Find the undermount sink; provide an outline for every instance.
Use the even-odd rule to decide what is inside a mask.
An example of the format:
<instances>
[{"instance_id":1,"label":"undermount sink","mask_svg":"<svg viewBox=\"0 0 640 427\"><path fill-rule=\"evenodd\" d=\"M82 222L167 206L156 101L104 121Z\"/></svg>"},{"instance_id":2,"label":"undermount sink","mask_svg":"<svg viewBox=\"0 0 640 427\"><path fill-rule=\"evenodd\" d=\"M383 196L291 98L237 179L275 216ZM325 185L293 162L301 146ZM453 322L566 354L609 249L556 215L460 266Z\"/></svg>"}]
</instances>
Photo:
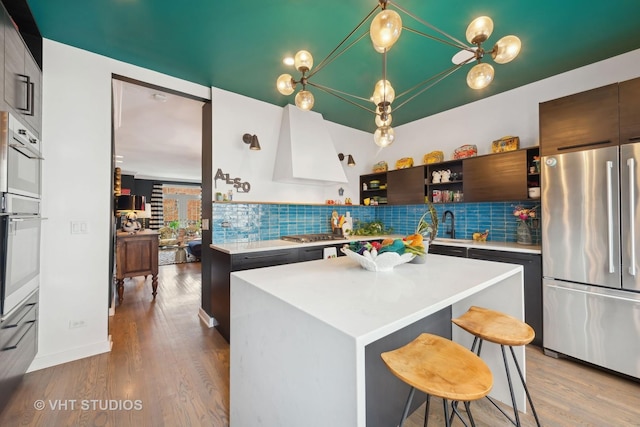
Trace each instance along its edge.
<instances>
[{"instance_id":1,"label":"undermount sink","mask_svg":"<svg viewBox=\"0 0 640 427\"><path fill-rule=\"evenodd\" d=\"M472 243L475 242L471 239L462 239L442 238L437 238L432 242L437 244L438 242L449 243Z\"/></svg>"}]
</instances>

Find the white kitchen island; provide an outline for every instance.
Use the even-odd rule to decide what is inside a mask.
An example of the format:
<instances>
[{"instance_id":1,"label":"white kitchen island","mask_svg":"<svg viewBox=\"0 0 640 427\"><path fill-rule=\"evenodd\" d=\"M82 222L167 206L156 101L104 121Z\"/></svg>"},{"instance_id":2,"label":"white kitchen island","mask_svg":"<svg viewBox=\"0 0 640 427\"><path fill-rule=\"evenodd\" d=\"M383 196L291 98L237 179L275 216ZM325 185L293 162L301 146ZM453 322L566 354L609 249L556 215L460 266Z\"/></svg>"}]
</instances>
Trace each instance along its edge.
<instances>
[{"instance_id":1,"label":"white kitchen island","mask_svg":"<svg viewBox=\"0 0 640 427\"><path fill-rule=\"evenodd\" d=\"M450 319L463 313L472 305L494 308L523 320L524 314L522 266L429 254L426 264L406 264L398 266L391 272L377 273L366 271L353 261L344 257L236 272L231 274L230 419L232 427L367 426L396 426L409 389L385 369L379 356L380 352L399 347L424 331L448 336L468 347L473 339L468 333L451 326ZM494 374L493 396L505 402L510 402L499 346L485 343L482 355ZM521 387L516 387L519 408L524 408L525 396ZM516 354L524 367L524 348L516 348Z\"/></svg>"}]
</instances>

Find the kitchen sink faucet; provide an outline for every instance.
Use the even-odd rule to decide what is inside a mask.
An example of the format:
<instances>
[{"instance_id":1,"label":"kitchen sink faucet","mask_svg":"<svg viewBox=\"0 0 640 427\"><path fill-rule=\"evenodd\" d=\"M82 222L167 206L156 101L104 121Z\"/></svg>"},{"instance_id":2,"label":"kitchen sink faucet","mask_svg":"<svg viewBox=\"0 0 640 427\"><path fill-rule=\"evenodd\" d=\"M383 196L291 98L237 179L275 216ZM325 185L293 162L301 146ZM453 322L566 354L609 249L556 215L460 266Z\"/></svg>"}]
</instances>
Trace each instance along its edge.
<instances>
[{"instance_id":1,"label":"kitchen sink faucet","mask_svg":"<svg viewBox=\"0 0 640 427\"><path fill-rule=\"evenodd\" d=\"M453 240L455 237L455 219L454 214L451 210L447 210L443 213L442 220L443 225L446 224L446 220L447 214L449 214L451 218L451 225L449 229L448 228L448 232L446 227L444 233L445 235L449 235Z\"/></svg>"}]
</instances>

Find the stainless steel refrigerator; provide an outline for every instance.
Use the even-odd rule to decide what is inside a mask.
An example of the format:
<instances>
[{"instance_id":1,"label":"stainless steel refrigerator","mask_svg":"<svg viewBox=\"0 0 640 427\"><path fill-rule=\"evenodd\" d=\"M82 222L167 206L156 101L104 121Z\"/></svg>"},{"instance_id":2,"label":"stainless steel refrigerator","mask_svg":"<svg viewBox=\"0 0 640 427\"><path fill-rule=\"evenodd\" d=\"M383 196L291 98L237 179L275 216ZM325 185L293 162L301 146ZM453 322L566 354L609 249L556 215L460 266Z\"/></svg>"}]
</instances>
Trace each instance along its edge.
<instances>
[{"instance_id":1,"label":"stainless steel refrigerator","mask_svg":"<svg viewBox=\"0 0 640 427\"><path fill-rule=\"evenodd\" d=\"M640 379L640 267L638 260L640 253L640 143L547 156L542 158L542 220L543 298L543 345L546 352L563 354Z\"/></svg>"}]
</instances>

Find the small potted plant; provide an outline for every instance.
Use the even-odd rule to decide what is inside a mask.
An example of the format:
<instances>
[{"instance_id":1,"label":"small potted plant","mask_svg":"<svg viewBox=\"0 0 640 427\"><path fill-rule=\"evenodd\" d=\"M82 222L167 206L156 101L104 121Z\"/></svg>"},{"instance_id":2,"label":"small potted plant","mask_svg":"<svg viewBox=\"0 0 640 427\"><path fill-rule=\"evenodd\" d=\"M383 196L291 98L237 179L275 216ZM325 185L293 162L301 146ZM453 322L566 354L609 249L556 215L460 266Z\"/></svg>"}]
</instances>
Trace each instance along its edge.
<instances>
[{"instance_id":1,"label":"small potted plant","mask_svg":"<svg viewBox=\"0 0 640 427\"><path fill-rule=\"evenodd\" d=\"M425 263L429 245L436 237L438 229L438 217L435 208L431 202L427 201L428 208L419 220L414 234L422 236L422 243L424 246L424 252L420 254L416 254L416 257L410 262L415 263ZM430 222L426 220L428 215L430 219Z\"/></svg>"}]
</instances>

